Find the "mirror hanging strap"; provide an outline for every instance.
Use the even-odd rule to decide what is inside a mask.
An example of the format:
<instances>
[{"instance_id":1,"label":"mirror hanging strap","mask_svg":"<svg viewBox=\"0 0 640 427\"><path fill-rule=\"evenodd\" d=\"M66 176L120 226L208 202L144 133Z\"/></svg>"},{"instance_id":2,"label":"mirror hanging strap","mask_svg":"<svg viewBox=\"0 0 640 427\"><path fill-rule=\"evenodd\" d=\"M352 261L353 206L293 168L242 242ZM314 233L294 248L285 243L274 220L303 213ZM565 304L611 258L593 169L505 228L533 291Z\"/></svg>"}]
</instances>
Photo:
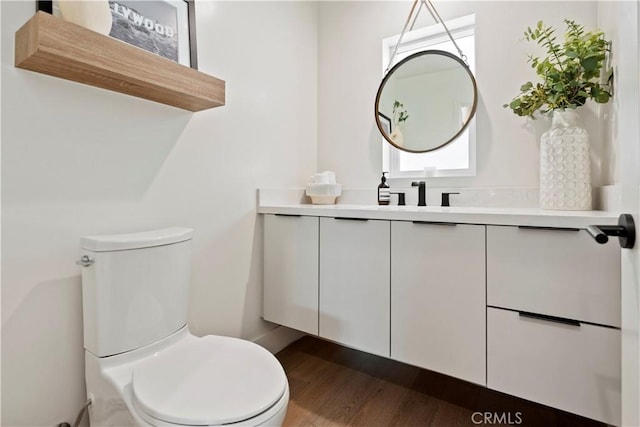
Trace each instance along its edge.
<instances>
[{"instance_id":1,"label":"mirror hanging strap","mask_svg":"<svg viewBox=\"0 0 640 427\"><path fill-rule=\"evenodd\" d=\"M423 5L424 5L436 22L442 24L443 28L456 49L460 57L467 67L469 66L466 55L462 51L451 34L448 28L437 11L431 0L414 0L411 9L401 33L390 57L389 63L385 71L385 75L387 74L392 66L393 62L403 38L408 28L412 31ZM420 3L417 9L416 6Z\"/></svg>"},{"instance_id":2,"label":"mirror hanging strap","mask_svg":"<svg viewBox=\"0 0 640 427\"><path fill-rule=\"evenodd\" d=\"M393 61L397 53L398 48L401 43L405 33L411 21L411 19L414 14L415 8L419 1L420 1L420 5L415 16L411 25L412 30L419 13L422 6L422 0L418 0L414 0L408 16L401 33L396 44L392 53L389 60L389 63L385 71L385 75L388 73L393 63Z\"/></svg>"},{"instance_id":3,"label":"mirror hanging strap","mask_svg":"<svg viewBox=\"0 0 640 427\"><path fill-rule=\"evenodd\" d=\"M452 36L444 20L440 16L435 7L430 0L421 0L425 5L429 11L436 21L441 23L447 34L450 39L455 47L464 63L468 66L467 59L466 55L462 51L455 40Z\"/></svg>"}]
</instances>

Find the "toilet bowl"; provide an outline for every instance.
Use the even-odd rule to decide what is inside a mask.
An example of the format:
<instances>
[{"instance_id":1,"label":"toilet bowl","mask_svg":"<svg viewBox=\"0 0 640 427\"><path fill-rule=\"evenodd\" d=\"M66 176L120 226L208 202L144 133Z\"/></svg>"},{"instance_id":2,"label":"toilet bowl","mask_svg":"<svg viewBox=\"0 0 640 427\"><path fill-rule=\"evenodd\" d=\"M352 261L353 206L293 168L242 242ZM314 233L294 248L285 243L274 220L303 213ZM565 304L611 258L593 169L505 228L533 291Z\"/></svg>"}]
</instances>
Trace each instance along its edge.
<instances>
[{"instance_id":1,"label":"toilet bowl","mask_svg":"<svg viewBox=\"0 0 640 427\"><path fill-rule=\"evenodd\" d=\"M289 397L289 390L285 374L276 358L262 347L250 342L228 337L215 336L195 337L185 327L163 340L135 351L100 359L87 351L85 356L87 391L93 402L90 408L91 425L104 426L214 426L219 425L280 426L285 416Z\"/></svg>"},{"instance_id":2,"label":"toilet bowl","mask_svg":"<svg viewBox=\"0 0 640 427\"><path fill-rule=\"evenodd\" d=\"M277 359L269 351L254 343L236 338L213 335L198 337L191 334L186 323L186 292L189 274L191 229L173 228L149 232L123 235L86 237L82 239L83 291L83 312L85 324L85 368L87 393L92 402L89 408L90 424L98 426L281 426L287 411L289 389L286 374Z\"/></svg>"}]
</instances>

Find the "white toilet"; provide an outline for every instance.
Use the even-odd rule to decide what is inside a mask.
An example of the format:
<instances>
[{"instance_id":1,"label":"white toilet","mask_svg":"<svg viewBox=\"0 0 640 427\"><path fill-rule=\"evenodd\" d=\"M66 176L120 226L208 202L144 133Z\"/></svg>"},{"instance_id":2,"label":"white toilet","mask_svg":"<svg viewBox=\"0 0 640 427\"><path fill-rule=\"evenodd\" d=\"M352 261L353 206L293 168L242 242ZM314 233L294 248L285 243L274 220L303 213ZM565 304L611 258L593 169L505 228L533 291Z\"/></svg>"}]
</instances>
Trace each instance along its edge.
<instances>
[{"instance_id":1,"label":"white toilet","mask_svg":"<svg viewBox=\"0 0 640 427\"><path fill-rule=\"evenodd\" d=\"M191 248L192 230L184 228L171 228L155 231L118 235L85 237L81 239L82 257L78 263L82 265L85 363L87 393L92 402L89 408L91 426L215 426L222 425L261 426L281 426L285 415L289 397L289 389L285 372L276 358L259 345L235 338L216 336L197 337L190 334L187 324L188 288L191 266Z\"/></svg>"}]
</instances>

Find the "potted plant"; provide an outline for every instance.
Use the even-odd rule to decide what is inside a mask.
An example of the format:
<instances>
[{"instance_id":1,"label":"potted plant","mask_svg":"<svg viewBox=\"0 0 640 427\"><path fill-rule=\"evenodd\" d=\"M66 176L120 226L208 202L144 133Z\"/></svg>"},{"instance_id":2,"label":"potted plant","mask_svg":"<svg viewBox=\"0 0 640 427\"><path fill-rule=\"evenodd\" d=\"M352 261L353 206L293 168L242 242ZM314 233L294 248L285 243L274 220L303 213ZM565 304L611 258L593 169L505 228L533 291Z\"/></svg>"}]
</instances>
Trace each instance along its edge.
<instances>
[{"instance_id":1,"label":"potted plant","mask_svg":"<svg viewBox=\"0 0 640 427\"><path fill-rule=\"evenodd\" d=\"M393 106L392 114L393 118L394 129L390 136L396 145L401 146L403 145L403 135L399 126L407 120L409 116L403 104L396 100L395 99Z\"/></svg>"},{"instance_id":2,"label":"potted plant","mask_svg":"<svg viewBox=\"0 0 640 427\"><path fill-rule=\"evenodd\" d=\"M553 28L546 26L541 20L533 29L529 27L524 33L526 41L532 41L546 49L546 56L530 55L528 61L542 81L537 83L527 82L520 87L520 92L506 107L511 108L516 115L534 118L536 114L553 113L551 129L541 135L540 166L540 206L545 209L590 210L591 204L590 152L587 131L578 125L578 117L575 111L590 99L598 103L607 103L612 95L610 84L611 72L603 79L603 69L611 44L605 39L602 31L585 31L583 26L565 18L567 29L563 43L558 42Z\"/></svg>"}]
</instances>

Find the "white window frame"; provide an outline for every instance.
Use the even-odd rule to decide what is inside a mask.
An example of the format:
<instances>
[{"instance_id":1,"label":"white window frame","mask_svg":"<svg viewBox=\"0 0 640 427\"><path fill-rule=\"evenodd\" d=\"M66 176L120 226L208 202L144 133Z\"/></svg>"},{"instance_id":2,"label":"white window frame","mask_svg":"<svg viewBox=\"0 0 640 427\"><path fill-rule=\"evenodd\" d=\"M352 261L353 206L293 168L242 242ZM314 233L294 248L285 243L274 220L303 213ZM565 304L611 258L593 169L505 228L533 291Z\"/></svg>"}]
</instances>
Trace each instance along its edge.
<instances>
[{"instance_id":1,"label":"white window frame","mask_svg":"<svg viewBox=\"0 0 640 427\"><path fill-rule=\"evenodd\" d=\"M450 40L442 24L437 24L418 29L405 33L399 46L395 60L393 65L403 58L415 52L427 50L432 46ZM394 147L382 137L383 171L389 171L389 179L406 178L420 178L425 176L425 170L400 171L400 155L422 155L404 152ZM476 129L474 116L467 128L468 136L468 168L440 169L430 172L429 177L449 177L476 176ZM447 26L454 39L475 35L475 13L458 18L446 21ZM389 62L394 49L401 35L396 35L383 40L382 44L383 48L383 76L389 66ZM475 63L470 60L468 65L475 76ZM458 52L454 50L450 52L458 57Z\"/></svg>"}]
</instances>

